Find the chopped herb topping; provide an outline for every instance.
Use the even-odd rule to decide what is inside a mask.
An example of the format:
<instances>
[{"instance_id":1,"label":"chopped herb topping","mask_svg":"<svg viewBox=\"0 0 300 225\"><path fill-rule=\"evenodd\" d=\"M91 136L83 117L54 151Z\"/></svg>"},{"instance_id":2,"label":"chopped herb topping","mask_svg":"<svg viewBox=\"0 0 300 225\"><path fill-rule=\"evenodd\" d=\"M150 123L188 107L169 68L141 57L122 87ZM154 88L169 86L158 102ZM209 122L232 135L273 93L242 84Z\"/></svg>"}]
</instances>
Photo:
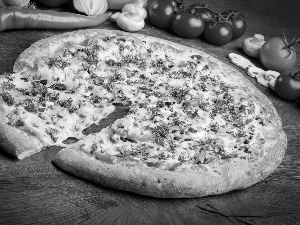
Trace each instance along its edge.
<instances>
[{"instance_id":1,"label":"chopped herb topping","mask_svg":"<svg viewBox=\"0 0 300 225\"><path fill-rule=\"evenodd\" d=\"M71 97L69 99L61 101L59 99L58 103L59 105L65 108L70 109L71 109L73 100Z\"/></svg>"},{"instance_id":2,"label":"chopped herb topping","mask_svg":"<svg viewBox=\"0 0 300 225\"><path fill-rule=\"evenodd\" d=\"M4 78L9 79L7 80L13 81L12 74L7 72L5 72L0 76L4 76Z\"/></svg>"},{"instance_id":3,"label":"chopped herb topping","mask_svg":"<svg viewBox=\"0 0 300 225\"><path fill-rule=\"evenodd\" d=\"M48 128L47 127L46 132L51 138L55 143L58 139L58 130L53 128Z\"/></svg>"},{"instance_id":4,"label":"chopped herb topping","mask_svg":"<svg viewBox=\"0 0 300 225\"><path fill-rule=\"evenodd\" d=\"M55 101L59 99L60 93L58 92L52 92L48 94L48 97L50 101Z\"/></svg>"},{"instance_id":5,"label":"chopped herb topping","mask_svg":"<svg viewBox=\"0 0 300 225\"><path fill-rule=\"evenodd\" d=\"M26 99L25 101L24 99L23 105L26 111L27 110L29 112L36 112L36 108L34 103L33 103L32 99Z\"/></svg>"},{"instance_id":6,"label":"chopped herb topping","mask_svg":"<svg viewBox=\"0 0 300 225\"><path fill-rule=\"evenodd\" d=\"M122 67L122 63L121 62L117 62L111 59L107 60L105 62L108 66L113 67Z\"/></svg>"},{"instance_id":7,"label":"chopped herb topping","mask_svg":"<svg viewBox=\"0 0 300 225\"><path fill-rule=\"evenodd\" d=\"M160 125L159 125L155 128L152 131L155 136L155 142L160 145L164 146L170 149L171 150L173 150L175 146L174 140L171 138L169 136L170 131L168 125L164 124Z\"/></svg>"},{"instance_id":8,"label":"chopped herb topping","mask_svg":"<svg viewBox=\"0 0 300 225\"><path fill-rule=\"evenodd\" d=\"M32 83L31 81L32 87L31 94L34 96L38 95L45 96L47 94L48 90L46 86L44 85L39 81L33 81Z\"/></svg>"},{"instance_id":9,"label":"chopped herb topping","mask_svg":"<svg viewBox=\"0 0 300 225\"><path fill-rule=\"evenodd\" d=\"M23 121L19 119L19 120L16 121L14 125L15 127L19 127L24 126L24 122Z\"/></svg>"},{"instance_id":10,"label":"chopped herb topping","mask_svg":"<svg viewBox=\"0 0 300 225\"><path fill-rule=\"evenodd\" d=\"M1 96L4 101L10 106L12 106L14 104L14 100L11 94L10 94L6 92L2 93L1 92Z\"/></svg>"},{"instance_id":11,"label":"chopped herb topping","mask_svg":"<svg viewBox=\"0 0 300 225\"><path fill-rule=\"evenodd\" d=\"M126 145L124 146L118 147L119 154L118 156L123 158L125 157L136 153L134 149L131 148Z\"/></svg>"},{"instance_id":12,"label":"chopped herb topping","mask_svg":"<svg viewBox=\"0 0 300 225\"><path fill-rule=\"evenodd\" d=\"M50 58L49 62L47 63L49 67L50 68L54 67L62 69L62 70L67 67L70 66L70 63L64 60L59 57L57 58Z\"/></svg>"},{"instance_id":13,"label":"chopped herb topping","mask_svg":"<svg viewBox=\"0 0 300 225\"><path fill-rule=\"evenodd\" d=\"M54 90L65 91L67 89L65 85L63 84L62 84L56 83L58 84L53 84L49 87Z\"/></svg>"},{"instance_id":14,"label":"chopped herb topping","mask_svg":"<svg viewBox=\"0 0 300 225\"><path fill-rule=\"evenodd\" d=\"M171 153L166 151L161 152L158 156L158 159L162 160L166 160L170 158L174 158L174 154Z\"/></svg>"},{"instance_id":15,"label":"chopped herb topping","mask_svg":"<svg viewBox=\"0 0 300 225\"><path fill-rule=\"evenodd\" d=\"M187 88L172 88L171 91L171 95L175 98L179 99L180 101L184 100L186 95L189 93L189 89Z\"/></svg>"},{"instance_id":16,"label":"chopped herb topping","mask_svg":"<svg viewBox=\"0 0 300 225\"><path fill-rule=\"evenodd\" d=\"M80 52L84 53L83 56L84 60L89 64L95 64L95 65L97 64L99 60L98 57L98 53L101 48L99 45L94 45L91 47L80 49L77 51Z\"/></svg>"},{"instance_id":17,"label":"chopped herb topping","mask_svg":"<svg viewBox=\"0 0 300 225\"><path fill-rule=\"evenodd\" d=\"M2 86L4 90L11 90L15 89L15 86L12 82L8 81L7 82L3 82L3 86Z\"/></svg>"}]
</instances>

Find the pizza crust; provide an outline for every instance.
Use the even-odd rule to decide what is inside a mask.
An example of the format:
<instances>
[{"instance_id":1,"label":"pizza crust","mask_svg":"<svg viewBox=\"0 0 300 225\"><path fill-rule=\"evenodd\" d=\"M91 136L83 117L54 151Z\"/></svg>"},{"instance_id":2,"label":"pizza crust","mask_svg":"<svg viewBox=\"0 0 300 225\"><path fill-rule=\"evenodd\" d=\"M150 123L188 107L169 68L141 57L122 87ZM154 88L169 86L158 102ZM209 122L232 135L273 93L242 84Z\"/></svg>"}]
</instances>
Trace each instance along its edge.
<instances>
[{"instance_id":1,"label":"pizza crust","mask_svg":"<svg viewBox=\"0 0 300 225\"><path fill-rule=\"evenodd\" d=\"M161 198L190 198L221 194L234 190L246 188L261 181L270 175L279 165L284 155L285 143L286 138L282 130L276 130L277 136L271 140L270 147L265 152L264 156L252 162L248 162L244 160L231 160L224 164L217 169L212 170L200 169L196 171L169 171L146 167L140 163L136 163L135 166L125 167L118 164L109 164L93 158L89 156L85 153L75 148L67 148L59 152L52 161L56 165L60 168L77 176L105 187L133 192L138 194ZM278 139L280 144L276 146Z\"/></svg>"},{"instance_id":2,"label":"pizza crust","mask_svg":"<svg viewBox=\"0 0 300 225\"><path fill-rule=\"evenodd\" d=\"M19 130L0 121L0 147L8 153L15 156L19 159L21 160L39 152L43 149L43 145L41 143L35 136L31 135L29 136L26 132Z\"/></svg>"}]
</instances>

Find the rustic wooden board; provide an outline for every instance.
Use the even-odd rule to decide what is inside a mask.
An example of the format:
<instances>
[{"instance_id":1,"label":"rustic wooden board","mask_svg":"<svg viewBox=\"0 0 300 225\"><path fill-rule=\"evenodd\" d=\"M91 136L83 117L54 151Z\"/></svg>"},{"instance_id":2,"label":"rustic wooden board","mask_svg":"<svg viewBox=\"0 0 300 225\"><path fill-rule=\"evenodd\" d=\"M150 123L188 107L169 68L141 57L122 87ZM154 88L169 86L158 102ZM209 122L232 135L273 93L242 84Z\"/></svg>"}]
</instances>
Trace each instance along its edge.
<instances>
[{"instance_id":1,"label":"rustic wooden board","mask_svg":"<svg viewBox=\"0 0 300 225\"><path fill-rule=\"evenodd\" d=\"M300 134L300 111L299 102L287 102L278 98L274 92L257 84L254 79L246 76L245 72L241 70L244 75L248 79L271 100L278 112L283 122L283 126L288 138L288 147L284 160L277 170L264 181L245 190L232 192L222 195L191 199L157 199L120 191L103 188L63 172L51 164L51 159L59 151L60 147L52 147L21 162L0 150L0 224L100 224L292 224L300 224ZM279 0L253 0L249 1L229 0L222 1L212 0L208 2L212 9L221 12L227 9L235 9L243 12L248 22L248 29L244 37L221 47L211 45L202 38L187 40L174 35L170 30L162 30L154 28L148 24L139 33L159 37L205 51L226 63L230 64L227 55L231 52L242 54L241 45L243 38L259 33L264 35L268 38L274 36L281 36L283 30L289 40L300 35L300 2L296 0L283 1ZM12 70L13 63L20 53L36 41L66 31L40 30L20 30L0 33L0 74ZM108 21L96 28L118 29L116 25ZM300 49L297 45L298 57L294 70L300 70ZM251 59L258 66L263 67L259 61ZM54 10L70 10L66 7ZM189 0L188 5L196 1Z\"/></svg>"}]
</instances>

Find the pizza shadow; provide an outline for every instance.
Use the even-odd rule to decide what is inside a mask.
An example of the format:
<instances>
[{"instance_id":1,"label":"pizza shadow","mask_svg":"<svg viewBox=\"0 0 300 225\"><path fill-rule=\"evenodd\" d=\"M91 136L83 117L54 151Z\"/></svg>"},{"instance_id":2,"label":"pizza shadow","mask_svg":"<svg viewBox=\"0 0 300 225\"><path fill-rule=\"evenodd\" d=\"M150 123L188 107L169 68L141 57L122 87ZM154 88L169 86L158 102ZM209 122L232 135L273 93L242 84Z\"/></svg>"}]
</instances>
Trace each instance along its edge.
<instances>
[{"instance_id":1,"label":"pizza shadow","mask_svg":"<svg viewBox=\"0 0 300 225\"><path fill-rule=\"evenodd\" d=\"M5 151L4 151L3 147L0 147L0 154L6 158L7 158L12 161L15 161L16 162L20 160L18 159L14 156L10 154Z\"/></svg>"},{"instance_id":2,"label":"pizza shadow","mask_svg":"<svg viewBox=\"0 0 300 225\"><path fill-rule=\"evenodd\" d=\"M68 181L73 181L77 183L78 181L78 186L83 185L88 185L90 186L89 191L94 189L101 192L101 195L107 195L112 198L119 199L143 199L147 198L152 199L159 199L154 197L149 196L145 196L131 192L123 190L109 188L109 187L99 185L93 182L80 177L73 174L67 171L63 170L59 167L53 163L52 164L58 171L62 172L62 179L64 179Z\"/></svg>"}]
</instances>

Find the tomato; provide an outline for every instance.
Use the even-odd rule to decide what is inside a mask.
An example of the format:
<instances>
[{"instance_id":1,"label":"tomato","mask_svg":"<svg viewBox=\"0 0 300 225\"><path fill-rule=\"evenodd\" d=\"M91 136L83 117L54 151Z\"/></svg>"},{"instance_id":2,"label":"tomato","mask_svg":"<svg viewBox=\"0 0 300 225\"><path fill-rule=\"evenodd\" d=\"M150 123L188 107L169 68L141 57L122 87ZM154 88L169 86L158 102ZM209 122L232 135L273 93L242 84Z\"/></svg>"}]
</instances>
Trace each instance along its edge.
<instances>
[{"instance_id":1,"label":"tomato","mask_svg":"<svg viewBox=\"0 0 300 225\"><path fill-rule=\"evenodd\" d=\"M203 20L201 18L194 15L188 12L179 12L178 14L174 16L172 23L172 28L174 32L175 33L180 36L186 38L194 38L200 36L204 30L205 25Z\"/></svg>"},{"instance_id":2,"label":"tomato","mask_svg":"<svg viewBox=\"0 0 300 225\"><path fill-rule=\"evenodd\" d=\"M173 17L175 12L175 8L171 0L157 0L150 5L148 9L148 16L150 23L156 27L161 28L169 28L171 25Z\"/></svg>"},{"instance_id":3,"label":"tomato","mask_svg":"<svg viewBox=\"0 0 300 225\"><path fill-rule=\"evenodd\" d=\"M215 19L216 17L216 13L209 9L207 5L203 4L195 3L197 4L193 4L188 7L188 11L193 14L201 17L202 20L207 21L205 20Z\"/></svg>"},{"instance_id":4,"label":"tomato","mask_svg":"<svg viewBox=\"0 0 300 225\"><path fill-rule=\"evenodd\" d=\"M232 39L237 39L244 35L246 31L247 27L247 24L245 18L242 13L239 12L235 10L229 10L222 12L221 15L226 18L228 17L228 22L230 25L232 29Z\"/></svg>"},{"instance_id":5,"label":"tomato","mask_svg":"<svg viewBox=\"0 0 300 225\"><path fill-rule=\"evenodd\" d=\"M261 47L260 52L260 59L262 63L267 69L277 71L281 73L282 73L291 69L295 63L296 61L296 54L295 49L291 46L297 41L294 41L290 44L288 44L285 38L273 37L265 42L263 46Z\"/></svg>"},{"instance_id":6,"label":"tomato","mask_svg":"<svg viewBox=\"0 0 300 225\"><path fill-rule=\"evenodd\" d=\"M72 2L72 0L39 0L39 2L47 6L52 7L58 7L66 4Z\"/></svg>"},{"instance_id":7,"label":"tomato","mask_svg":"<svg viewBox=\"0 0 300 225\"><path fill-rule=\"evenodd\" d=\"M208 42L212 43L211 44L217 45L219 46L224 45L230 42L232 38L232 30L228 23L224 22L208 21L206 21L204 32L204 36Z\"/></svg>"},{"instance_id":8,"label":"tomato","mask_svg":"<svg viewBox=\"0 0 300 225\"><path fill-rule=\"evenodd\" d=\"M300 80L299 78L295 78L290 75L285 74L281 74L283 75L278 76L276 81L275 88L276 93L282 98L286 100L291 101L298 99L300 96Z\"/></svg>"}]
</instances>

